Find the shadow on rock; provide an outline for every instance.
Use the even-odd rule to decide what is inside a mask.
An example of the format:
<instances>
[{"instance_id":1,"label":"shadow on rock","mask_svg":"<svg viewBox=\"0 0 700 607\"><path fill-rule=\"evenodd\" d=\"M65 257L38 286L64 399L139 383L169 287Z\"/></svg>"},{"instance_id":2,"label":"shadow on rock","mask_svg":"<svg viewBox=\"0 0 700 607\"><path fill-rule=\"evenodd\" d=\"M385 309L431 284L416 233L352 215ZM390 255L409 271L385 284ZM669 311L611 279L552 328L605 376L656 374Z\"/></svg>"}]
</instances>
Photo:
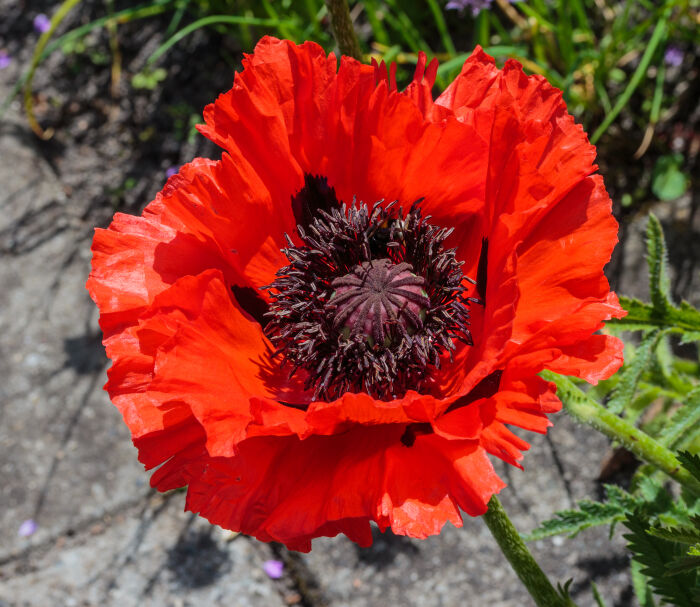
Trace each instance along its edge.
<instances>
[{"instance_id":1,"label":"shadow on rock","mask_svg":"<svg viewBox=\"0 0 700 607\"><path fill-rule=\"evenodd\" d=\"M590 592L590 582L595 581L600 584L603 579L627 570L629 566L629 555L622 553L605 557L583 558L576 565L588 573L587 579L583 580L576 580L572 585L569 590L572 597L576 597L584 593ZM614 605L617 607L630 607L633 605L631 592L629 592L630 588L624 587Z\"/></svg>"},{"instance_id":2,"label":"shadow on rock","mask_svg":"<svg viewBox=\"0 0 700 607\"><path fill-rule=\"evenodd\" d=\"M169 550L166 565L172 574L177 585L184 588L201 588L212 584L230 570L231 565L229 553L219 547L211 536L211 531L203 529L188 529L178 540L174 547Z\"/></svg>"},{"instance_id":3,"label":"shadow on rock","mask_svg":"<svg viewBox=\"0 0 700 607\"><path fill-rule=\"evenodd\" d=\"M75 337L65 339L63 346L66 357L65 366L74 370L79 374L83 375L98 371L106 365L107 360L104 348L102 345L102 333L98 331Z\"/></svg>"},{"instance_id":4,"label":"shadow on rock","mask_svg":"<svg viewBox=\"0 0 700 607\"><path fill-rule=\"evenodd\" d=\"M393 563L396 558L401 554L405 554L412 558L420 553L419 547L410 539L406 537L393 534L390 529L383 533L377 528L372 527L373 543L371 546L366 548L356 547L357 555L360 562L374 566L378 569L382 569Z\"/></svg>"}]
</instances>

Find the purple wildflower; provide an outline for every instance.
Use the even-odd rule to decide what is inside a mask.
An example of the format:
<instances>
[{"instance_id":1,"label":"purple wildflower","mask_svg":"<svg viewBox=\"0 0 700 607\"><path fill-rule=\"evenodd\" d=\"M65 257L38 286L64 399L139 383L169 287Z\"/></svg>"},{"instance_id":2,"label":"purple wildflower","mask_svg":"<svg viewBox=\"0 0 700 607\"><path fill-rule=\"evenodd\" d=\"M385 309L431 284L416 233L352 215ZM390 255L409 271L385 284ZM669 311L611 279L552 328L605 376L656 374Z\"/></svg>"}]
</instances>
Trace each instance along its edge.
<instances>
[{"instance_id":1,"label":"purple wildflower","mask_svg":"<svg viewBox=\"0 0 700 607\"><path fill-rule=\"evenodd\" d=\"M6 68L10 65L11 61L11 57L4 51L0 50L0 69L4 69Z\"/></svg>"},{"instance_id":2,"label":"purple wildflower","mask_svg":"<svg viewBox=\"0 0 700 607\"><path fill-rule=\"evenodd\" d=\"M468 8L470 8L473 16L477 16L482 10L489 10L492 6L493 0L450 0L446 5L446 10L457 10L461 12L465 11ZM520 0L509 0L510 3L518 2Z\"/></svg>"},{"instance_id":3,"label":"purple wildflower","mask_svg":"<svg viewBox=\"0 0 700 607\"><path fill-rule=\"evenodd\" d=\"M263 563L263 569L268 576L272 579L277 579L281 578L283 574L284 564L282 561L276 560L268 560Z\"/></svg>"},{"instance_id":4,"label":"purple wildflower","mask_svg":"<svg viewBox=\"0 0 700 607\"><path fill-rule=\"evenodd\" d=\"M32 519L26 519L20 526L18 530L18 535L21 537L28 537L32 535L37 531L38 527L37 523Z\"/></svg>"},{"instance_id":5,"label":"purple wildflower","mask_svg":"<svg viewBox=\"0 0 700 607\"><path fill-rule=\"evenodd\" d=\"M678 67L683 63L684 54L682 50L677 46L673 45L669 45L665 51L664 60L667 65L674 67Z\"/></svg>"},{"instance_id":6,"label":"purple wildflower","mask_svg":"<svg viewBox=\"0 0 700 607\"><path fill-rule=\"evenodd\" d=\"M493 0L451 0L446 4L446 9L451 10L459 10L461 13L469 7L471 10L473 17L479 14L482 9L490 9Z\"/></svg>"},{"instance_id":7,"label":"purple wildflower","mask_svg":"<svg viewBox=\"0 0 700 607\"><path fill-rule=\"evenodd\" d=\"M34 28L38 33L42 34L46 32L50 29L51 23L49 18L45 14L41 13L35 16L33 23Z\"/></svg>"},{"instance_id":8,"label":"purple wildflower","mask_svg":"<svg viewBox=\"0 0 700 607\"><path fill-rule=\"evenodd\" d=\"M178 173L180 167L178 166L170 166L166 171L166 177L169 178Z\"/></svg>"}]
</instances>

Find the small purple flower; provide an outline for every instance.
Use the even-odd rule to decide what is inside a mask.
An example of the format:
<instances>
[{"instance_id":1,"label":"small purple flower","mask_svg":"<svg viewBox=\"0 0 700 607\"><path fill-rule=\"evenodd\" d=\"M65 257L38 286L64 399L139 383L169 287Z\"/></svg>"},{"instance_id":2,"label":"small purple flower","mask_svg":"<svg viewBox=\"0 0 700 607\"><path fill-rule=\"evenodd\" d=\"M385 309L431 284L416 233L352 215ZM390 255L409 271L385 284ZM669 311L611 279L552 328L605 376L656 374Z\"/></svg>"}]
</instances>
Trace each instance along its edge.
<instances>
[{"instance_id":1,"label":"small purple flower","mask_svg":"<svg viewBox=\"0 0 700 607\"><path fill-rule=\"evenodd\" d=\"M278 579L282 577L284 568L284 563L279 560L268 560L263 563L263 569L270 579Z\"/></svg>"},{"instance_id":2,"label":"small purple flower","mask_svg":"<svg viewBox=\"0 0 700 607\"><path fill-rule=\"evenodd\" d=\"M34 18L33 23L34 28L38 33L42 34L46 32L50 29L51 23L49 18L45 14L41 13Z\"/></svg>"},{"instance_id":3,"label":"small purple flower","mask_svg":"<svg viewBox=\"0 0 700 607\"><path fill-rule=\"evenodd\" d=\"M473 17L479 14L481 10L490 9L493 0L451 0L446 4L446 9L451 10L458 10L462 12L470 7Z\"/></svg>"},{"instance_id":4,"label":"small purple flower","mask_svg":"<svg viewBox=\"0 0 700 607\"><path fill-rule=\"evenodd\" d=\"M684 54L682 50L678 47L674 45L669 45L665 51L664 60L667 65L674 67L678 67L683 63Z\"/></svg>"},{"instance_id":5,"label":"small purple flower","mask_svg":"<svg viewBox=\"0 0 700 607\"><path fill-rule=\"evenodd\" d=\"M468 8L470 8L473 16L477 16L482 10L489 10L492 6L493 0L450 0L445 7L448 10L457 10L461 12L465 11ZM510 3L518 2L520 0L509 0Z\"/></svg>"},{"instance_id":6,"label":"small purple flower","mask_svg":"<svg viewBox=\"0 0 700 607\"><path fill-rule=\"evenodd\" d=\"M170 166L166 171L166 177L169 178L178 173L178 172L180 168L179 166Z\"/></svg>"},{"instance_id":7,"label":"small purple flower","mask_svg":"<svg viewBox=\"0 0 700 607\"><path fill-rule=\"evenodd\" d=\"M10 65L11 61L11 57L4 51L0 51L0 69L4 69L8 67Z\"/></svg>"},{"instance_id":8,"label":"small purple flower","mask_svg":"<svg viewBox=\"0 0 700 607\"><path fill-rule=\"evenodd\" d=\"M20 526L18 530L18 535L21 537L28 537L32 535L37 531L38 527L37 523L32 519L26 519Z\"/></svg>"}]
</instances>

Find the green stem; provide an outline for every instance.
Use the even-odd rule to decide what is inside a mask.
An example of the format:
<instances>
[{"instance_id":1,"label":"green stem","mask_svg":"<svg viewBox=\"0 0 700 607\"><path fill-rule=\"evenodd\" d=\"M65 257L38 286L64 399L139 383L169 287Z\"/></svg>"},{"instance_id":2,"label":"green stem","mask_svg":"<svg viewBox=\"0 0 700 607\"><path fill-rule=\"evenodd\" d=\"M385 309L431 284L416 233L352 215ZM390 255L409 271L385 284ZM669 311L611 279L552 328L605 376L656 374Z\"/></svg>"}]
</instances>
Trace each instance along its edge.
<instances>
[{"instance_id":1,"label":"green stem","mask_svg":"<svg viewBox=\"0 0 700 607\"><path fill-rule=\"evenodd\" d=\"M482 517L508 561L539 607L576 607L571 599L560 594L553 586L535 560L523 541L518 531L510 520L495 494L489 501L488 510Z\"/></svg>"},{"instance_id":2,"label":"green stem","mask_svg":"<svg viewBox=\"0 0 700 607\"><path fill-rule=\"evenodd\" d=\"M682 467L679 461L671 451L632 424L602 406L583 392L567 378L548 371L542 371L541 376L557 385L557 394L564 404L565 409L577 420L594 428L620 444L645 462L654 466L665 473L695 494L700 496L700 483L686 470Z\"/></svg>"},{"instance_id":3,"label":"green stem","mask_svg":"<svg viewBox=\"0 0 700 607\"><path fill-rule=\"evenodd\" d=\"M351 20L350 13L347 0L325 0L331 19L331 24L334 36L338 45L341 54L352 57L358 60L362 60L362 55L358 38Z\"/></svg>"}]
</instances>

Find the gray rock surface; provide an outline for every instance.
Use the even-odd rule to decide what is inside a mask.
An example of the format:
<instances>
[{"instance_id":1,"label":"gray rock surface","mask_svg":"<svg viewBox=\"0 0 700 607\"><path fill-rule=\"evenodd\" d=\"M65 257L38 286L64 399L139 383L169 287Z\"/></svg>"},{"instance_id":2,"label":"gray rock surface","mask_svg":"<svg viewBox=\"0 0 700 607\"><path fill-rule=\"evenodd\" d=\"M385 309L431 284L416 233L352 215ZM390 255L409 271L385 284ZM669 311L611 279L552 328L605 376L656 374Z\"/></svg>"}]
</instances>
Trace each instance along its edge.
<instances>
[{"instance_id":1,"label":"gray rock surface","mask_svg":"<svg viewBox=\"0 0 700 607\"><path fill-rule=\"evenodd\" d=\"M106 363L94 308L85 291L92 227L86 211L91 201L65 195L62 183L42 155L42 146L14 111L0 125L0 399L0 605L116 605L237 605L375 606L384 605L528 607L532 603L480 520L466 518L463 529L447 527L441 535L421 542L379 533L372 548L360 549L343 537L316 540L311 554L300 555L241 536L236 538L183 511L183 494L153 495L119 415L103 391ZM500 467L509 485L501 497L519 529L526 531L579 498L600 496L598 473L609 444L601 435L574 424L561 413L548 437L528 436L533 448L525 457L525 472ZM589 586L592 577L611 606L633 605L623 540L616 536L611 544L604 529L587 531L571 541L558 538L534 543L532 549L549 575L562 582L573 576L572 592L581 607L594 605ZM626 229L636 236L627 239L617 278L624 291L644 296L640 219ZM277 581L267 578L261 564L272 557L285 560L285 575ZM20 537L17 530L25 519L35 519L39 529L29 537ZM668 206L667 222L690 211ZM85 171L98 171L85 150ZM9 87L0 80L0 99Z\"/></svg>"}]
</instances>

